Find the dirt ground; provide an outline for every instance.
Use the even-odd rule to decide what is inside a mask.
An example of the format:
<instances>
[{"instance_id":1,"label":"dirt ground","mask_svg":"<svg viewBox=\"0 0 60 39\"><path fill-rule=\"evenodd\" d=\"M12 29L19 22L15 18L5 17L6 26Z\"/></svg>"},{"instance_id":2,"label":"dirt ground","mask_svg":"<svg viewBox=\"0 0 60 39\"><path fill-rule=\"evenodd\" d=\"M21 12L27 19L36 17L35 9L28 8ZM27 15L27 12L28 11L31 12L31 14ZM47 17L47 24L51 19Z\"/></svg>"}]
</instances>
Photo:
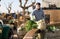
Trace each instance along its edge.
<instances>
[{"instance_id":1,"label":"dirt ground","mask_svg":"<svg viewBox=\"0 0 60 39\"><path fill-rule=\"evenodd\" d=\"M55 33L51 32L47 32L45 36L45 39L60 39L60 30L58 31L53 32Z\"/></svg>"}]
</instances>

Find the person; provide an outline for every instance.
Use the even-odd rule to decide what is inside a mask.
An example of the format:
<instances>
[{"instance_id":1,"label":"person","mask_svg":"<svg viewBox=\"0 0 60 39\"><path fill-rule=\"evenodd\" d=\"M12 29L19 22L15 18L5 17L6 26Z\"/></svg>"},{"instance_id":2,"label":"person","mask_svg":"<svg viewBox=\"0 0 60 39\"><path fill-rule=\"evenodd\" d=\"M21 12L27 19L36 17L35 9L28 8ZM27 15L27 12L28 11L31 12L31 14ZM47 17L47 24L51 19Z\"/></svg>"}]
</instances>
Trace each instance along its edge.
<instances>
[{"instance_id":1,"label":"person","mask_svg":"<svg viewBox=\"0 0 60 39\"><path fill-rule=\"evenodd\" d=\"M38 31L40 34L41 38L38 39L44 39L45 30L46 28L45 19L45 15L41 7L41 4L40 3L36 3L36 7L34 11L33 10L33 14L32 12L30 16L31 18L31 20L35 21L37 23L38 27L37 26Z\"/></svg>"}]
</instances>

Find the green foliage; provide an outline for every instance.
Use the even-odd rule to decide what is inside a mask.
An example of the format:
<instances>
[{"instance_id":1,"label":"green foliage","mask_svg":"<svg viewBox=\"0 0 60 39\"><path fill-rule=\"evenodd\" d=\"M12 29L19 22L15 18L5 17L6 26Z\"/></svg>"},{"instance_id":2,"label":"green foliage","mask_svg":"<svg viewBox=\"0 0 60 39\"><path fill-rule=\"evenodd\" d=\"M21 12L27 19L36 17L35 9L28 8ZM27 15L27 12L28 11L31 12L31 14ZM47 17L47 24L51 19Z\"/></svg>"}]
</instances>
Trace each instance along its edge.
<instances>
[{"instance_id":1,"label":"green foliage","mask_svg":"<svg viewBox=\"0 0 60 39\"><path fill-rule=\"evenodd\" d=\"M53 26L49 26L47 27L48 31L55 31L56 29L56 27L52 25Z\"/></svg>"},{"instance_id":2,"label":"green foliage","mask_svg":"<svg viewBox=\"0 0 60 39\"><path fill-rule=\"evenodd\" d=\"M25 27L26 31L28 31L34 28L37 28L37 24L33 21L32 20L28 20L26 23Z\"/></svg>"}]
</instances>

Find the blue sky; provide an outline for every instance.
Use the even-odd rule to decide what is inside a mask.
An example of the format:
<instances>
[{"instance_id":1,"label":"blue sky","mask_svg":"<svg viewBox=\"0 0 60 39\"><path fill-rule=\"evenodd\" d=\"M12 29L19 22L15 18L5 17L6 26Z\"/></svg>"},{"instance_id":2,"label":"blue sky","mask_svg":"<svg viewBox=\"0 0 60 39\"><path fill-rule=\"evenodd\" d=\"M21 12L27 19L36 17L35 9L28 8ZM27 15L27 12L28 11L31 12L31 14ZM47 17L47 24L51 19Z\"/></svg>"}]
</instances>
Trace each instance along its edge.
<instances>
[{"instance_id":1,"label":"blue sky","mask_svg":"<svg viewBox=\"0 0 60 39\"><path fill-rule=\"evenodd\" d=\"M0 13L3 12L7 13L8 12L6 8L7 6L8 8L8 3L9 5L12 1L13 3L11 7L12 7L11 13L12 12L22 11L22 9L18 6L20 5L19 0L1 0L0 5L1 3L0 12ZM29 0L27 4L27 6L31 4L31 0ZM32 12L32 8L31 7L27 10L31 12ZM42 3L42 0L36 0L36 2L38 2ZM23 4L24 4L24 2L26 1L22 0Z\"/></svg>"}]
</instances>

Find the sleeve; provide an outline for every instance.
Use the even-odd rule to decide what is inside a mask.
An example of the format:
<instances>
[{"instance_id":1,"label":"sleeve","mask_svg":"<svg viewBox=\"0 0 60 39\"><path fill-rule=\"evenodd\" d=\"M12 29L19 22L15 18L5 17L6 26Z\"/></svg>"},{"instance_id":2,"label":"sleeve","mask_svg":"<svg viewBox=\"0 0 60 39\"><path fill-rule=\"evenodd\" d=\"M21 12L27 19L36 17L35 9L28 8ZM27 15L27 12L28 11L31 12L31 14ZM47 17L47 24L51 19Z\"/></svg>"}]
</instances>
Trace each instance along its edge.
<instances>
[{"instance_id":1,"label":"sleeve","mask_svg":"<svg viewBox=\"0 0 60 39\"><path fill-rule=\"evenodd\" d=\"M43 9L42 12L42 18L45 19L45 15Z\"/></svg>"}]
</instances>

